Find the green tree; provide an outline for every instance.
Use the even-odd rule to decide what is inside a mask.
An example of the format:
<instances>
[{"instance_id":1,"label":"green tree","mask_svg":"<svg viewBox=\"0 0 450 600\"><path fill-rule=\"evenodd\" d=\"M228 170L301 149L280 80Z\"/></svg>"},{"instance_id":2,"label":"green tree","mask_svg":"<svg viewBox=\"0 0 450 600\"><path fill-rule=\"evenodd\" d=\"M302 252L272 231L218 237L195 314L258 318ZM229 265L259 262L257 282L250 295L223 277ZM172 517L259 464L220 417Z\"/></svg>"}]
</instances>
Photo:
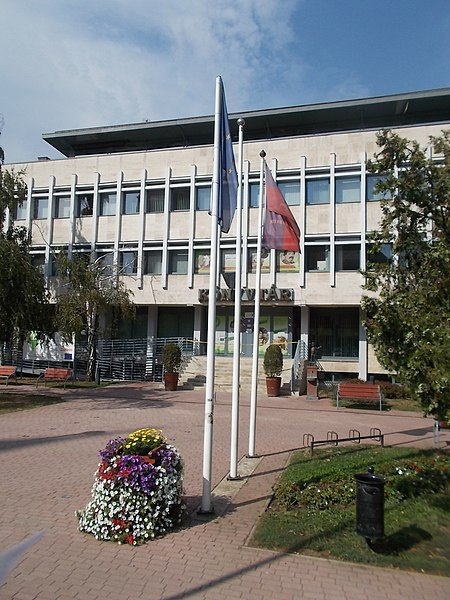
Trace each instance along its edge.
<instances>
[{"instance_id":1,"label":"green tree","mask_svg":"<svg viewBox=\"0 0 450 600\"><path fill-rule=\"evenodd\" d=\"M87 379L91 381L95 378L96 360L96 346L102 320L109 319L110 323L122 317L134 316L135 307L131 299L131 293L117 276L109 274L101 261L94 261L90 256L78 254L70 258L62 253L58 257L59 288L56 300L56 326L66 339L71 340L73 335L79 337L85 330L87 338Z\"/></svg>"},{"instance_id":2,"label":"green tree","mask_svg":"<svg viewBox=\"0 0 450 600\"><path fill-rule=\"evenodd\" d=\"M381 176L376 188L386 196L381 202L382 214L380 229L370 235L373 257L386 242L392 244L392 258L384 263L368 262L365 289L369 292L363 299L362 305L368 315L365 321L369 340L373 345L379 362L390 372L396 372L399 380L420 403L425 413L434 415L439 419L445 418L450 408L450 132L443 132L441 136L429 138L432 155L415 141L405 139L390 131L384 131L378 134L377 142L380 150L369 164L369 170Z\"/></svg>"}]
</instances>

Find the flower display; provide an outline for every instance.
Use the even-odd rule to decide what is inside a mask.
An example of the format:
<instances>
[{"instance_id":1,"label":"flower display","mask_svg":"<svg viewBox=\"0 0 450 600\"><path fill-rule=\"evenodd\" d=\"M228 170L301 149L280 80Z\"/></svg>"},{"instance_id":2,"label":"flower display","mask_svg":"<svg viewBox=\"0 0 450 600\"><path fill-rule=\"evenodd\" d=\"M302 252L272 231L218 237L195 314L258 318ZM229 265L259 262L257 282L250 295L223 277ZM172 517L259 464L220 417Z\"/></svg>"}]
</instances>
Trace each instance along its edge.
<instances>
[{"instance_id":1,"label":"flower display","mask_svg":"<svg viewBox=\"0 0 450 600\"><path fill-rule=\"evenodd\" d=\"M80 531L91 533L99 540L107 540L134 545L142 544L167 532L180 522L183 510L182 497L183 465L178 450L168 443L161 430L148 428L135 431L126 438L119 437L109 441L99 453L101 461L98 466L92 491L92 499L83 511L77 511Z\"/></svg>"}]
</instances>

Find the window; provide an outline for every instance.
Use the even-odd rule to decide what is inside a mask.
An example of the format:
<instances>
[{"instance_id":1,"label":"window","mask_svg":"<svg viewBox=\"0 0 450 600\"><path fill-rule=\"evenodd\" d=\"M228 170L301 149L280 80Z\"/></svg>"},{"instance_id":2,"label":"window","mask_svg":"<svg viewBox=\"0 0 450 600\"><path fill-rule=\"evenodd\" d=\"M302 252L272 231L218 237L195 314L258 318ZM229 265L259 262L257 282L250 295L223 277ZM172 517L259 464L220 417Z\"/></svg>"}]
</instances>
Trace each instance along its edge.
<instances>
[{"instance_id":1,"label":"window","mask_svg":"<svg viewBox=\"0 0 450 600\"><path fill-rule=\"evenodd\" d=\"M97 251L97 257L95 262L98 267L98 269L103 276L107 277L113 275L114 255L114 250L108 251Z\"/></svg>"},{"instance_id":2,"label":"window","mask_svg":"<svg viewBox=\"0 0 450 600\"><path fill-rule=\"evenodd\" d=\"M114 216L116 213L116 192L101 192L100 195L100 216Z\"/></svg>"},{"instance_id":3,"label":"window","mask_svg":"<svg viewBox=\"0 0 450 600\"><path fill-rule=\"evenodd\" d=\"M198 249L200 250L195 250L195 274L209 274L210 270L210 250L202 249Z\"/></svg>"},{"instance_id":4,"label":"window","mask_svg":"<svg viewBox=\"0 0 450 600\"><path fill-rule=\"evenodd\" d=\"M248 252L248 264L247 268L249 273L256 273L257 261L257 249L250 249ZM263 248L261 251L261 273L270 273L270 252Z\"/></svg>"},{"instance_id":5,"label":"window","mask_svg":"<svg viewBox=\"0 0 450 600\"><path fill-rule=\"evenodd\" d=\"M357 271L360 267L360 244L347 244L345 245L337 245L335 249L335 261L336 271Z\"/></svg>"},{"instance_id":6,"label":"window","mask_svg":"<svg viewBox=\"0 0 450 600\"><path fill-rule=\"evenodd\" d=\"M45 271L45 255L41 254L36 254L31 256L31 263L37 270L38 268L43 275Z\"/></svg>"},{"instance_id":7,"label":"window","mask_svg":"<svg viewBox=\"0 0 450 600\"><path fill-rule=\"evenodd\" d=\"M249 185L249 207L254 208L255 208L259 207L260 189L260 183L258 182L251 182Z\"/></svg>"},{"instance_id":8,"label":"window","mask_svg":"<svg viewBox=\"0 0 450 600\"><path fill-rule=\"evenodd\" d=\"M280 190L286 202L289 206L300 205L300 181L281 181L277 183Z\"/></svg>"},{"instance_id":9,"label":"window","mask_svg":"<svg viewBox=\"0 0 450 600\"><path fill-rule=\"evenodd\" d=\"M16 208L16 214L15 216L16 220L25 220L27 217L27 207L28 203L26 199L21 205L17 205Z\"/></svg>"},{"instance_id":10,"label":"window","mask_svg":"<svg viewBox=\"0 0 450 600\"><path fill-rule=\"evenodd\" d=\"M123 201L122 210L122 214L138 214L140 206L140 193L137 191L127 191L123 192L123 196L122 203Z\"/></svg>"},{"instance_id":11,"label":"window","mask_svg":"<svg viewBox=\"0 0 450 600\"><path fill-rule=\"evenodd\" d=\"M221 269L222 273L231 272L235 272L236 268L236 255L235 250L223 250L221 256L221 262L222 260Z\"/></svg>"},{"instance_id":12,"label":"window","mask_svg":"<svg viewBox=\"0 0 450 600\"><path fill-rule=\"evenodd\" d=\"M68 218L70 215L70 196L57 196L55 199L55 218Z\"/></svg>"},{"instance_id":13,"label":"window","mask_svg":"<svg viewBox=\"0 0 450 600\"><path fill-rule=\"evenodd\" d=\"M33 216L34 219L46 219L48 214L48 197L35 197L33 200L33 209L34 207Z\"/></svg>"},{"instance_id":14,"label":"window","mask_svg":"<svg viewBox=\"0 0 450 600\"><path fill-rule=\"evenodd\" d=\"M310 317L310 340L314 342L315 346L319 348L319 356L326 358L332 358L336 357L345 358L357 358L359 353L359 313L358 308L311 308Z\"/></svg>"},{"instance_id":15,"label":"window","mask_svg":"<svg viewBox=\"0 0 450 600\"><path fill-rule=\"evenodd\" d=\"M162 271L162 250L152 250L144 252L144 273L154 275L161 275Z\"/></svg>"},{"instance_id":16,"label":"window","mask_svg":"<svg viewBox=\"0 0 450 600\"><path fill-rule=\"evenodd\" d=\"M94 193L86 193L84 194L77 194L76 203L76 217L92 216L93 212Z\"/></svg>"},{"instance_id":17,"label":"window","mask_svg":"<svg viewBox=\"0 0 450 600\"><path fill-rule=\"evenodd\" d=\"M211 198L211 186L205 187L196 187L196 210L209 210L210 206Z\"/></svg>"},{"instance_id":18,"label":"window","mask_svg":"<svg viewBox=\"0 0 450 600\"><path fill-rule=\"evenodd\" d=\"M277 271L281 273L288 272L298 272L299 270L300 253L293 251L277 251L276 259Z\"/></svg>"},{"instance_id":19,"label":"window","mask_svg":"<svg viewBox=\"0 0 450 600\"><path fill-rule=\"evenodd\" d=\"M164 212L164 207L165 189L160 189L152 188L147 191L146 213L160 213Z\"/></svg>"},{"instance_id":20,"label":"window","mask_svg":"<svg viewBox=\"0 0 450 600\"><path fill-rule=\"evenodd\" d=\"M368 201L380 201L384 199L387 200L391 197L388 191L380 192L376 192L375 189L378 183L385 181L385 177L375 174L368 174L366 181L366 195Z\"/></svg>"},{"instance_id":21,"label":"window","mask_svg":"<svg viewBox=\"0 0 450 600\"><path fill-rule=\"evenodd\" d=\"M122 251L120 254L120 274L131 275L137 273L137 251Z\"/></svg>"},{"instance_id":22,"label":"window","mask_svg":"<svg viewBox=\"0 0 450 600\"><path fill-rule=\"evenodd\" d=\"M347 177L340 177L336 178L335 183L335 188L336 200L335 200L337 204L348 203L355 203L360 202L360 198L361 194L360 189L360 176L349 176Z\"/></svg>"},{"instance_id":23,"label":"window","mask_svg":"<svg viewBox=\"0 0 450 600\"><path fill-rule=\"evenodd\" d=\"M392 257L392 244L387 243L385 244L381 244L379 250L374 249L373 245L368 245L366 249L366 260L369 269L370 267L370 263L375 264L388 263Z\"/></svg>"},{"instance_id":24,"label":"window","mask_svg":"<svg viewBox=\"0 0 450 600\"><path fill-rule=\"evenodd\" d=\"M325 272L329 271L329 245L318 245L316 246L308 246L305 248L306 258L306 271L318 271Z\"/></svg>"},{"instance_id":25,"label":"window","mask_svg":"<svg viewBox=\"0 0 450 600\"><path fill-rule=\"evenodd\" d=\"M328 178L326 179L321 179L307 180L306 185L306 204L309 205L328 204L330 200L330 182Z\"/></svg>"},{"instance_id":26,"label":"window","mask_svg":"<svg viewBox=\"0 0 450 600\"><path fill-rule=\"evenodd\" d=\"M187 274L188 266L188 250L173 250L169 252L169 274L181 275L182 274Z\"/></svg>"},{"instance_id":27,"label":"window","mask_svg":"<svg viewBox=\"0 0 450 600\"><path fill-rule=\"evenodd\" d=\"M184 187L180 188L171 188L171 211L188 211L190 207L190 187Z\"/></svg>"}]
</instances>

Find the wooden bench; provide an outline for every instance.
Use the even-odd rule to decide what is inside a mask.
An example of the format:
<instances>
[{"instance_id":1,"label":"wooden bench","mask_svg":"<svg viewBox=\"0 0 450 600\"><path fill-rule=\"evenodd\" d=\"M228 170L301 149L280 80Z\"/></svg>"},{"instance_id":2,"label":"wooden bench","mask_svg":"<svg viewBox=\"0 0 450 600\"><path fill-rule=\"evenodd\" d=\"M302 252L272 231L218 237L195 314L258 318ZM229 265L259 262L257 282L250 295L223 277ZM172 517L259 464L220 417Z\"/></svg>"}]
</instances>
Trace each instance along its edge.
<instances>
[{"instance_id":1,"label":"wooden bench","mask_svg":"<svg viewBox=\"0 0 450 600\"><path fill-rule=\"evenodd\" d=\"M40 380L44 380L44 386L47 381L64 381L64 388L66 387L66 383L72 378L72 370L67 368L47 368L38 378L36 382L36 389Z\"/></svg>"},{"instance_id":2,"label":"wooden bench","mask_svg":"<svg viewBox=\"0 0 450 600\"><path fill-rule=\"evenodd\" d=\"M380 386L375 384L367 383L358 384L356 383L339 383L336 399L336 404L339 408L339 401L345 398L353 400L376 401L378 402L380 411L382 410L382 395Z\"/></svg>"},{"instance_id":3,"label":"wooden bench","mask_svg":"<svg viewBox=\"0 0 450 600\"><path fill-rule=\"evenodd\" d=\"M17 383L16 374L16 366L2 365L0 367L0 378L2 379L6 379L6 384L7 386L10 378L14 378Z\"/></svg>"}]
</instances>

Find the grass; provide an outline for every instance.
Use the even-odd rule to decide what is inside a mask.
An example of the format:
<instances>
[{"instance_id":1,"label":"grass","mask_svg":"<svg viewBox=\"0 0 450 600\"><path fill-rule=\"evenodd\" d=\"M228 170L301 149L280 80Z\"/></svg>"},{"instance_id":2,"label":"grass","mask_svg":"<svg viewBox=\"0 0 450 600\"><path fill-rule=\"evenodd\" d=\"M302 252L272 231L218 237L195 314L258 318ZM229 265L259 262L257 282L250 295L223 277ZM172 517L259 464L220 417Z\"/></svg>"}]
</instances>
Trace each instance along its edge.
<instances>
[{"instance_id":1,"label":"grass","mask_svg":"<svg viewBox=\"0 0 450 600\"><path fill-rule=\"evenodd\" d=\"M63 398L51 396L15 393L0 392L0 414L3 414L17 411L30 409L64 402Z\"/></svg>"},{"instance_id":2,"label":"grass","mask_svg":"<svg viewBox=\"0 0 450 600\"><path fill-rule=\"evenodd\" d=\"M249 544L285 552L306 554L376 566L395 568L450 576L450 553L449 536L450 530L449 453L444 451L428 451L405 448L350 447L321 450L311 456L305 452L296 453L275 487L274 501L261 519ZM369 465L374 465L376 474L381 474L386 478L385 493L385 538L370 544L355 532L355 494L354 474L367 471Z\"/></svg>"}]
</instances>

